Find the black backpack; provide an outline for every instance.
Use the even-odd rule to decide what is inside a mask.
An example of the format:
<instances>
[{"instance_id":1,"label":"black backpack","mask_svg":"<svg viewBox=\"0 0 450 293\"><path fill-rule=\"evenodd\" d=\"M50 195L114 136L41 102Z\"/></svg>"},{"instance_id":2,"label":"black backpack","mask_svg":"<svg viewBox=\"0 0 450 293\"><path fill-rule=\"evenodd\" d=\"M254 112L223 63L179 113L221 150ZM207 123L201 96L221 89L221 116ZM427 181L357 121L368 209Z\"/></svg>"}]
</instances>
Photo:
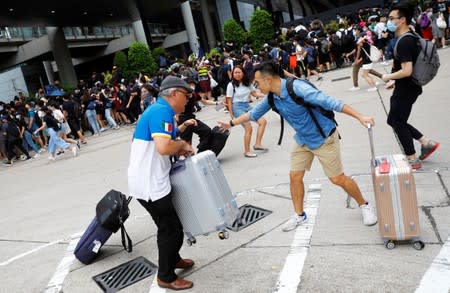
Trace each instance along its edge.
<instances>
[{"instance_id":1,"label":"black backpack","mask_svg":"<svg viewBox=\"0 0 450 293\"><path fill-rule=\"evenodd\" d=\"M42 120L39 116L37 111L34 111L34 123L39 127L43 126L42 125Z\"/></svg>"},{"instance_id":2,"label":"black backpack","mask_svg":"<svg viewBox=\"0 0 450 293\"><path fill-rule=\"evenodd\" d=\"M223 65L218 69L217 74L217 81L218 83L223 85L228 83L230 80L227 71L224 67Z\"/></svg>"},{"instance_id":3,"label":"black backpack","mask_svg":"<svg viewBox=\"0 0 450 293\"><path fill-rule=\"evenodd\" d=\"M121 228L122 245L128 252L132 252L132 242L124 227L124 223L129 216L130 212L128 205L131 200L131 197L127 198L124 194L118 191L114 190L110 190L99 202L96 207L96 216L99 223L102 227L107 229L115 233ZM128 249L125 242L125 241L125 234L128 240Z\"/></svg>"},{"instance_id":4,"label":"black backpack","mask_svg":"<svg viewBox=\"0 0 450 293\"><path fill-rule=\"evenodd\" d=\"M311 104L305 102L303 98L298 96L294 91L293 85L295 78L286 78L286 87L288 91L290 97L298 104L306 108L313 121L317 128L320 134L323 138L327 138L315 115L312 109L318 109L322 115L326 117L334 122L336 126L338 125L335 119L335 115L333 111L324 109L320 106ZM284 132L284 120L276 107L274 103L273 93L271 91L268 95L268 102L272 109L274 111L280 115L281 123L280 137L279 138L278 145L281 145L282 139ZM318 90L315 85L306 80L301 80L314 88Z\"/></svg>"}]
</instances>

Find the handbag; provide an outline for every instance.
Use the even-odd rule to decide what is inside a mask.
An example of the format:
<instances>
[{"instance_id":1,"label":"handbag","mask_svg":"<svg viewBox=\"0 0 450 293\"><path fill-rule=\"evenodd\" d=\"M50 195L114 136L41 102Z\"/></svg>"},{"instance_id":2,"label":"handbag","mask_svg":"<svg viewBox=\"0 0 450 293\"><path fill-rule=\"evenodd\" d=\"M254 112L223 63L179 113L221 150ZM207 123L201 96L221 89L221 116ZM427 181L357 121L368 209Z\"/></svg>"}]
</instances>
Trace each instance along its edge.
<instances>
[{"instance_id":1,"label":"handbag","mask_svg":"<svg viewBox=\"0 0 450 293\"><path fill-rule=\"evenodd\" d=\"M126 251L131 252L132 250L132 242L129 236L124 227L124 223L129 216L130 212L128 205L132 198L130 197L127 198L124 194L118 191L114 190L110 190L99 202L96 207L96 216L99 223L102 227L107 229L115 233L121 228L122 245ZM128 243L128 249L125 241L125 236L127 237Z\"/></svg>"},{"instance_id":2,"label":"handbag","mask_svg":"<svg viewBox=\"0 0 450 293\"><path fill-rule=\"evenodd\" d=\"M211 88L216 88L214 87L218 86L218 83L214 78L210 77L210 84Z\"/></svg>"},{"instance_id":3,"label":"handbag","mask_svg":"<svg viewBox=\"0 0 450 293\"><path fill-rule=\"evenodd\" d=\"M373 45L370 45L370 56L367 51L362 47L361 48L369 58L372 62L378 62L380 60L381 56L380 50L378 50L378 48Z\"/></svg>"}]
</instances>

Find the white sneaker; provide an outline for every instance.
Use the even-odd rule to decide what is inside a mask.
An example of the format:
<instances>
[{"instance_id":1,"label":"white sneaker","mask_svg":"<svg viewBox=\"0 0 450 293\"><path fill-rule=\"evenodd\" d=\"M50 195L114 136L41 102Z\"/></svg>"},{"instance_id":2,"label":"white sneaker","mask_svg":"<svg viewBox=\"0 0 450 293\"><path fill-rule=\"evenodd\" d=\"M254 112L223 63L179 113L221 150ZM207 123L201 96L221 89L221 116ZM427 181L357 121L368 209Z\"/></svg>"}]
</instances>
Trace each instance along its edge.
<instances>
[{"instance_id":1,"label":"white sneaker","mask_svg":"<svg viewBox=\"0 0 450 293\"><path fill-rule=\"evenodd\" d=\"M121 127L117 125L117 126L112 129L116 130L121 129L119 128Z\"/></svg>"},{"instance_id":2,"label":"white sneaker","mask_svg":"<svg viewBox=\"0 0 450 293\"><path fill-rule=\"evenodd\" d=\"M368 203L366 204L360 206L360 207L363 219L363 224L367 226L371 226L376 224L377 222L377 217L374 208Z\"/></svg>"},{"instance_id":3,"label":"white sneaker","mask_svg":"<svg viewBox=\"0 0 450 293\"><path fill-rule=\"evenodd\" d=\"M353 87L348 90L350 91L356 91L360 90L360 87Z\"/></svg>"},{"instance_id":4,"label":"white sneaker","mask_svg":"<svg viewBox=\"0 0 450 293\"><path fill-rule=\"evenodd\" d=\"M77 153L77 147L75 144L73 147L72 145L71 151L72 149L73 156L76 157Z\"/></svg>"},{"instance_id":5,"label":"white sneaker","mask_svg":"<svg viewBox=\"0 0 450 293\"><path fill-rule=\"evenodd\" d=\"M40 153L36 153L33 157L33 158L37 158L40 157Z\"/></svg>"},{"instance_id":6,"label":"white sneaker","mask_svg":"<svg viewBox=\"0 0 450 293\"><path fill-rule=\"evenodd\" d=\"M51 155L47 158L51 161L55 161L55 156L53 155Z\"/></svg>"},{"instance_id":7,"label":"white sneaker","mask_svg":"<svg viewBox=\"0 0 450 293\"><path fill-rule=\"evenodd\" d=\"M294 229L299 225L308 221L308 218L305 212L304 211L304 215L302 216L295 214L282 226L282 231L286 232L290 231Z\"/></svg>"},{"instance_id":8,"label":"white sneaker","mask_svg":"<svg viewBox=\"0 0 450 293\"><path fill-rule=\"evenodd\" d=\"M377 87L372 87L368 89L367 88L367 92L372 92L377 91Z\"/></svg>"},{"instance_id":9,"label":"white sneaker","mask_svg":"<svg viewBox=\"0 0 450 293\"><path fill-rule=\"evenodd\" d=\"M101 127L100 132L103 132L107 130L106 128L102 128Z\"/></svg>"}]
</instances>

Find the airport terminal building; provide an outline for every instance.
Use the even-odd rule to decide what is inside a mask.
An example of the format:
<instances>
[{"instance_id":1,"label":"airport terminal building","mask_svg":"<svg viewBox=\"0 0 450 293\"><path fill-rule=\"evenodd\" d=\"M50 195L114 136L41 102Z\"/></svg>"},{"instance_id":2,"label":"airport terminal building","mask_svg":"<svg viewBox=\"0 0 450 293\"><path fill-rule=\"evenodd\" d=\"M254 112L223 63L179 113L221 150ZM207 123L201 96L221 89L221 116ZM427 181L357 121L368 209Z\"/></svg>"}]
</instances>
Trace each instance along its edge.
<instances>
[{"instance_id":1,"label":"airport terminal building","mask_svg":"<svg viewBox=\"0 0 450 293\"><path fill-rule=\"evenodd\" d=\"M328 19L332 18L338 13L345 13L363 7L372 7L384 4L383 0L354 1L350 0L321 0L313 1L291 0L195 0L188 1L172 0L159 1L147 0L118 0L113 2L104 0L90 0L64 1L48 0L31 2L24 11L20 6L20 2L5 4L0 9L0 100L11 99L10 94L19 91L32 94L43 84L47 84L57 77L65 84L73 85L77 84L77 76L95 70L109 69L115 52L127 49L132 42L137 41L145 42L152 48L162 46L168 50L185 56L200 49L208 50L214 47L222 38L221 29L225 20L232 18L238 20L246 30L249 25L249 20L255 9L265 9L272 13L277 26L317 16Z\"/></svg>"}]
</instances>

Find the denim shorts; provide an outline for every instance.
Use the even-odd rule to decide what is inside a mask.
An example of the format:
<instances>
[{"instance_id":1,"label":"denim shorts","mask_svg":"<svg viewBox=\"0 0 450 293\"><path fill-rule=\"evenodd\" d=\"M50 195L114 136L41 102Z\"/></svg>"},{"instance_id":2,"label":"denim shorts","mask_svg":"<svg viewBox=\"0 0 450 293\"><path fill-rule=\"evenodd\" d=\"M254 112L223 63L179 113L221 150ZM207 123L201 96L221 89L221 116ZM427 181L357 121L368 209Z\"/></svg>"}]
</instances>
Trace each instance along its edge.
<instances>
[{"instance_id":1,"label":"denim shorts","mask_svg":"<svg viewBox=\"0 0 450 293\"><path fill-rule=\"evenodd\" d=\"M233 103L233 113L236 118L251 110L252 108L249 104L248 102L235 102L237 103Z\"/></svg>"}]
</instances>

